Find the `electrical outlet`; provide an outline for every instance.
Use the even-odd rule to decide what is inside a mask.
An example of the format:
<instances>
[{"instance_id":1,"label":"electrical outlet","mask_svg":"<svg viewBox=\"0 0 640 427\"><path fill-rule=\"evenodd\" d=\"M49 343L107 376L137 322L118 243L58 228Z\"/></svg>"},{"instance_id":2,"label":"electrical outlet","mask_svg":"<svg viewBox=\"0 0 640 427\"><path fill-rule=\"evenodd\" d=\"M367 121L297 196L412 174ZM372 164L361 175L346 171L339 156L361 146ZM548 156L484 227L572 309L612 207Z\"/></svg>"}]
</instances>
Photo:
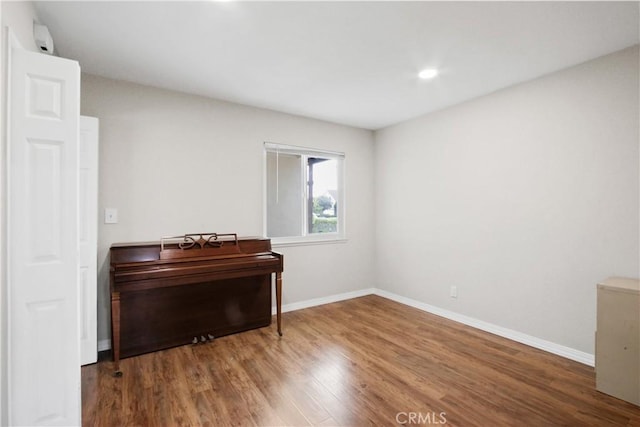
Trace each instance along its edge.
<instances>
[{"instance_id":1,"label":"electrical outlet","mask_svg":"<svg viewBox=\"0 0 640 427\"><path fill-rule=\"evenodd\" d=\"M457 298L458 295L457 290L457 286L451 286L450 289L450 297L455 298Z\"/></svg>"}]
</instances>

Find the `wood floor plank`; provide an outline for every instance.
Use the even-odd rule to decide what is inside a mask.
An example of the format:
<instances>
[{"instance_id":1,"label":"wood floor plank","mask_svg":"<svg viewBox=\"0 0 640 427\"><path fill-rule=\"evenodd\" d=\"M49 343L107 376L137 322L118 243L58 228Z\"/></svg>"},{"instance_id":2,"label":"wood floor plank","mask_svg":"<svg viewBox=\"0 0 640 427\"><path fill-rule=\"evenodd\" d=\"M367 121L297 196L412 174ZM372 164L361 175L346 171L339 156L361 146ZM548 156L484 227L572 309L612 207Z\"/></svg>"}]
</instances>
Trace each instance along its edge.
<instances>
[{"instance_id":1,"label":"wood floor plank","mask_svg":"<svg viewBox=\"0 0 640 427\"><path fill-rule=\"evenodd\" d=\"M244 426L291 425L346 426L407 424L409 415L416 421L440 421L441 414L450 426L516 425L521 426L564 425L575 426L640 426L640 408L596 391L593 368L376 296L368 296L283 314L284 337L277 336L274 326L216 339L209 343L186 346L121 360L122 379L112 377L112 362L104 361L82 368L83 426L154 426L161 425Z\"/></svg>"}]
</instances>

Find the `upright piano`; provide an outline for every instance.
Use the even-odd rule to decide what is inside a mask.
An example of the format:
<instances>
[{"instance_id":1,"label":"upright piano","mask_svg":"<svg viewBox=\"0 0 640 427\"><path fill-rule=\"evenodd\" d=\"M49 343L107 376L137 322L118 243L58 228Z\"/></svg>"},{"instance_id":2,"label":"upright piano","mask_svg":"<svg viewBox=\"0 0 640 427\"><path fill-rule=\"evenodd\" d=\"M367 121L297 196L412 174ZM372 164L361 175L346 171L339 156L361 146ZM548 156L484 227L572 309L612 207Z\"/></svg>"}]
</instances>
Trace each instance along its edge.
<instances>
[{"instance_id":1,"label":"upright piano","mask_svg":"<svg viewBox=\"0 0 640 427\"><path fill-rule=\"evenodd\" d=\"M282 336L281 315L283 256L271 250L270 240L263 238L240 238L234 234L198 233L175 237L163 238L160 242L115 244L110 247L110 279L112 334L112 348L116 375L120 375L118 361L122 358L185 344L204 342L216 337L270 325L271 321L271 285L274 272L277 310L277 332Z\"/></svg>"}]
</instances>

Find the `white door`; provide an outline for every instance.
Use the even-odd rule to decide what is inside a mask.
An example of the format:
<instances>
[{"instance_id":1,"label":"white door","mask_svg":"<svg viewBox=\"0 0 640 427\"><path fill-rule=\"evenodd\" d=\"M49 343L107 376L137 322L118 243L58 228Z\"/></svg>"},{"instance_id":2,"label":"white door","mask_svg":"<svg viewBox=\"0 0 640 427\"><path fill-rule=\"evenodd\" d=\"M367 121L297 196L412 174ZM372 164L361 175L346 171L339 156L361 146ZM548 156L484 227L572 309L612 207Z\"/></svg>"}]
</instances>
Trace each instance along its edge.
<instances>
[{"instance_id":1,"label":"white door","mask_svg":"<svg viewBox=\"0 0 640 427\"><path fill-rule=\"evenodd\" d=\"M79 179L80 221L79 238L80 250L79 291L81 364L85 365L97 362L97 229L98 213L97 209L98 197L98 139L99 122L97 118L80 116L80 174Z\"/></svg>"},{"instance_id":2,"label":"white door","mask_svg":"<svg viewBox=\"0 0 640 427\"><path fill-rule=\"evenodd\" d=\"M78 305L78 234L79 116L80 70L77 62L14 48L11 53L10 80L8 158L8 235L7 247L8 269L8 403L9 425L79 425L81 421L80 392L80 361Z\"/></svg>"}]
</instances>

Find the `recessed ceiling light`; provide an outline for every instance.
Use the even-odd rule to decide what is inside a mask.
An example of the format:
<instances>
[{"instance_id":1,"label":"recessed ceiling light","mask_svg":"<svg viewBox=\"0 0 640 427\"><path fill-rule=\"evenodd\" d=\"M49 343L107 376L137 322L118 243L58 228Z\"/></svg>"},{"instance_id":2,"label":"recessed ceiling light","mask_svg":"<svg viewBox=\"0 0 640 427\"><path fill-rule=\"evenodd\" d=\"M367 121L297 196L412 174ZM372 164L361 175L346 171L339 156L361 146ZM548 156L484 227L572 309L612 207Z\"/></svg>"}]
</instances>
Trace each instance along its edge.
<instances>
[{"instance_id":1,"label":"recessed ceiling light","mask_svg":"<svg viewBox=\"0 0 640 427\"><path fill-rule=\"evenodd\" d=\"M429 68L421 71L418 75L421 79L430 79L436 77L438 74L438 69Z\"/></svg>"}]
</instances>

